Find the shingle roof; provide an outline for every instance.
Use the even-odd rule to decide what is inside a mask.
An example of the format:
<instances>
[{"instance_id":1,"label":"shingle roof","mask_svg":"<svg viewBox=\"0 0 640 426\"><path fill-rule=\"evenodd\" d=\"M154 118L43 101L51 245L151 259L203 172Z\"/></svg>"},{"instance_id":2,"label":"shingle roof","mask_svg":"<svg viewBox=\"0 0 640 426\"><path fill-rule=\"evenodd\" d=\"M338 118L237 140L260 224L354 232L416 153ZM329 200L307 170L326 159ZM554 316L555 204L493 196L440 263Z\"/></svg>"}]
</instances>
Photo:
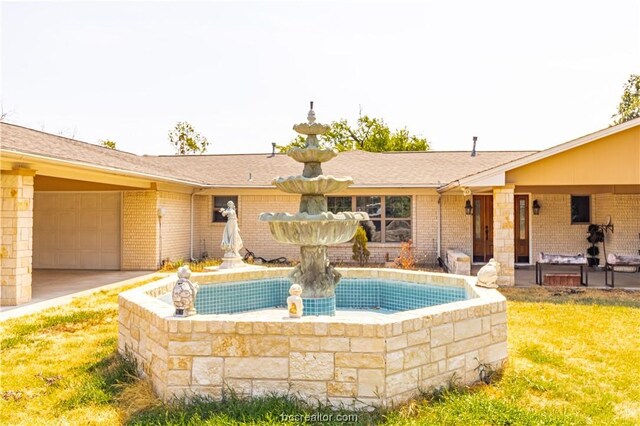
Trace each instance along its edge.
<instances>
[{"instance_id":1,"label":"shingle roof","mask_svg":"<svg viewBox=\"0 0 640 426\"><path fill-rule=\"evenodd\" d=\"M251 154L164 156L140 156L1 122L0 133L0 147L4 150L40 156L63 161L70 161L90 166L114 169L123 173L132 173L190 182L199 185L260 187L269 186L276 176L300 175L304 166L283 154ZM468 151L462 152L439 151L374 153L361 151L342 152L336 158L322 165L324 174L337 176L352 176L355 186L383 187L404 186L438 187L461 178L507 163L534 153L533 151L507 151L479 152L473 158Z\"/></svg>"},{"instance_id":2,"label":"shingle roof","mask_svg":"<svg viewBox=\"0 0 640 426\"><path fill-rule=\"evenodd\" d=\"M373 153L361 151L341 152L335 159L322 164L324 174L338 177L351 176L354 180L354 187L361 186L381 187L396 186L409 186L438 187L460 178L530 155L533 152L478 152L475 157L471 157L469 152L446 152L442 151ZM189 171L193 179L218 186L261 186L270 185L272 180L278 176L300 175L304 166L283 154L239 154L237 155L169 156L154 157L158 162L172 165L172 167Z\"/></svg>"},{"instance_id":3,"label":"shingle roof","mask_svg":"<svg viewBox=\"0 0 640 426\"><path fill-rule=\"evenodd\" d=\"M141 156L63 137L6 123L0 123L0 148L4 151L11 151L45 157L53 159L84 164L90 166L113 169L126 173L134 173L174 180L183 180L180 171L175 171L161 163L155 163L145 156Z\"/></svg>"}]
</instances>

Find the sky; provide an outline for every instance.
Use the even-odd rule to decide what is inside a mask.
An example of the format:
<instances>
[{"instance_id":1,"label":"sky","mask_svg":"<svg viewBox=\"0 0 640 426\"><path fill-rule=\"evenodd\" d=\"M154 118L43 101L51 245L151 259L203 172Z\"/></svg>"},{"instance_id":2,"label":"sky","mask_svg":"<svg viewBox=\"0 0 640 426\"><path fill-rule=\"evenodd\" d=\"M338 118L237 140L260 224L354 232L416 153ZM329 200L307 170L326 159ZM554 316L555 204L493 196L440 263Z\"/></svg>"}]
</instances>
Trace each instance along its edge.
<instances>
[{"instance_id":1,"label":"sky","mask_svg":"<svg viewBox=\"0 0 640 426\"><path fill-rule=\"evenodd\" d=\"M293 123L305 122L310 100L314 102L318 122L325 123L345 118L354 123L360 113L384 119L392 129L403 128L428 140L433 150L471 150L472 136L478 136L478 150L540 150L559 144L609 126L629 74L640 74L640 1L499 1L375 2L147 2L1 2L0 102L9 122L97 144L100 139L114 140L120 150L141 154L173 154L167 135L178 121L187 121L210 142L208 154L270 152L272 143L285 144L294 138Z\"/></svg>"}]
</instances>

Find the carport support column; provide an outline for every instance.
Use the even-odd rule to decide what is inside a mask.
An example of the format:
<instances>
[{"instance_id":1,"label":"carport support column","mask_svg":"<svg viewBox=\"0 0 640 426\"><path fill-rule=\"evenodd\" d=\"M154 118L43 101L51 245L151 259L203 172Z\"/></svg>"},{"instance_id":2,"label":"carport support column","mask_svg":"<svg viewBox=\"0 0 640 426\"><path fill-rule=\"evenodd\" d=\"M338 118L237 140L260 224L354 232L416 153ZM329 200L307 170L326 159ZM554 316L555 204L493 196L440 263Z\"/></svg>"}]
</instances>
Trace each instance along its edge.
<instances>
[{"instance_id":1,"label":"carport support column","mask_svg":"<svg viewBox=\"0 0 640 426\"><path fill-rule=\"evenodd\" d=\"M514 193L515 185L509 184L508 185L493 188L493 232L494 258L500 265L500 271L497 283L501 286L514 286L515 282L514 263Z\"/></svg>"},{"instance_id":2,"label":"carport support column","mask_svg":"<svg viewBox=\"0 0 640 426\"><path fill-rule=\"evenodd\" d=\"M33 190L35 170L17 169L2 172L0 176L1 180L1 211L2 237L0 252L0 306L12 306L31 301L32 263L33 231Z\"/></svg>"}]
</instances>

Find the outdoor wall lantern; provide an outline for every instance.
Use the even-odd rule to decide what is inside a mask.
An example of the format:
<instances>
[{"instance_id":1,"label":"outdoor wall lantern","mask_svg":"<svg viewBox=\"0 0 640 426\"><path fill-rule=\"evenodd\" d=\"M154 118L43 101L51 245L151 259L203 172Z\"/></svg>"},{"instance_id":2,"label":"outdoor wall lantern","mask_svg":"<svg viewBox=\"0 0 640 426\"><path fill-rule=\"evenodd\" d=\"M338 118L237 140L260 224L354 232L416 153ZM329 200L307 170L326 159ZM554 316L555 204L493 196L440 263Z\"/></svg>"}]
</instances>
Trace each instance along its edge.
<instances>
[{"instance_id":1,"label":"outdoor wall lantern","mask_svg":"<svg viewBox=\"0 0 640 426\"><path fill-rule=\"evenodd\" d=\"M533 201L532 209L534 215L539 215L541 207L537 199Z\"/></svg>"},{"instance_id":2,"label":"outdoor wall lantern","mask_svg":"<svg viewBox=\"0 0 640 426\"><path fill-rule=\"evenodd\" d=\"M473 213L473 208L469 199L467 199L465 205L465 209L466 215L472 215Z\"/></svg>"}]
</instances>

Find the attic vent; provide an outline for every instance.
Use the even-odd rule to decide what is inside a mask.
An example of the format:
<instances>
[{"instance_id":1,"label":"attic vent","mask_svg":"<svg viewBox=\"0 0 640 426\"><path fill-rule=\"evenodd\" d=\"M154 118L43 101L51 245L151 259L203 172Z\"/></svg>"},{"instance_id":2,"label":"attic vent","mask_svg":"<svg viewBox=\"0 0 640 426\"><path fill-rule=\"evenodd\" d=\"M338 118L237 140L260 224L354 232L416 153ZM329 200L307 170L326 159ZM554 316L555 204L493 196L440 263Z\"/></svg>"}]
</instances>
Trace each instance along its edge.
<instances>
[{"instance_id":1,"label":"attic vent","mask_svg":"<svg viewBox=\"0 0 640 426\"><path fill-rule=\"evenodd\" d=\"M472 157L475 157L476 155L476 148L477 136L473 136L473 146L471 154Z\"/></svg>"}]
</instances>

